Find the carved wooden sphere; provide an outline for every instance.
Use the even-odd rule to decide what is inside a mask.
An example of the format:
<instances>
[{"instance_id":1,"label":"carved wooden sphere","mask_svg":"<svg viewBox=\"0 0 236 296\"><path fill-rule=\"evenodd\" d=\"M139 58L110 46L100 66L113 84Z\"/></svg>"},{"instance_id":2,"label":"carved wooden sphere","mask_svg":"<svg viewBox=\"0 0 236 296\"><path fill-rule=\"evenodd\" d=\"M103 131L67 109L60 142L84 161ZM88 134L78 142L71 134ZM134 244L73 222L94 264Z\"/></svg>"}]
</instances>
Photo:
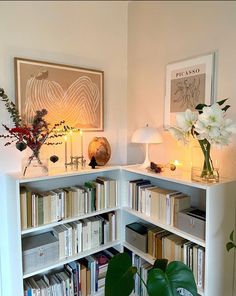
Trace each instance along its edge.
<instances>
[{"instance_id":1,"label":"carved wooden sphere","mask_svg":"<svg viewBox=\"0 0 236 296\"><path fill-rule=\"evenodd\" d=\"M89 142L88 150L88 154L90 161L93 156L94 156L98 165L102 166L106 164L109 160L111 155L111 148L109 143L105 137L94 137L90 143Z\"/></svg>"}]
</instances>

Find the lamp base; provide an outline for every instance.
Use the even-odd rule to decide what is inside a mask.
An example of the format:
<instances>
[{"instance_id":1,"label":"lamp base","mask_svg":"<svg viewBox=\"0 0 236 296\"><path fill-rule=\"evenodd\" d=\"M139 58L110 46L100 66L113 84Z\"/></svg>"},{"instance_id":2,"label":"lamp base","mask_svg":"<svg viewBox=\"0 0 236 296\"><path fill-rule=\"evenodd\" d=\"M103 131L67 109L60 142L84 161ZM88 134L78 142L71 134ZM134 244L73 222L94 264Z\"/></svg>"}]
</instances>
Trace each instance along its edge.
<instances>
[{"instance_id":1,"label":"lamp base","mask_svg":"<svg viewBox=\"0 0 236 296\"><path fill-rule=\"evenodd\" d=\"M148 143L146 143L146 147L145 151L146 149L145 155L146 153L144 163L140 165L140 168L145 169L149 167L150 166L149 153L148 154L149 150L148 152L149 147L148 149Z\"/></svg>"},{"instance_id":2,"label":"lamp base","mask_svg":"<svg viewBox=\"0 0 236 296\"><path fill-rule=\"evenodd\" d=\"M150 167L150 161L147 161L146 163L146 161L138 167L142 168L140 169L145 169L149 167Z\"/></svg>"}]
</instances>

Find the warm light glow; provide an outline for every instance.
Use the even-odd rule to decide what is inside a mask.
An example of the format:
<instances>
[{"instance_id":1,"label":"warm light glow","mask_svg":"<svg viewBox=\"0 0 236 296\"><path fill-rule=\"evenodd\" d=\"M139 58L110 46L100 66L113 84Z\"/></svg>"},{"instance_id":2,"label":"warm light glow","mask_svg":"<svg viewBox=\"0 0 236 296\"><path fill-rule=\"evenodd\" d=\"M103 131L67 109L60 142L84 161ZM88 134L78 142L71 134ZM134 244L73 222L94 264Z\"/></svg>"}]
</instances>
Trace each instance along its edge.
<instances>
[{"instance_id":1,"label":"warm light glow","mask_svg":"<svg viewBox=\"0 0 236 296\"><path fill-rule=\"evenodd\" d=\"M177 167L179 167L183 165L179 160L175 160L170 163L173 164Z\"/></svg>"},{"instance_id":2,"label":"warm light glow","mask_svg":"<svg viewBox=\"0 0 236 296\"><path fill-rule=\"evenodd\" d=\"M70 133L71 136L73 134L73 130L70 130L69 134Z\"/></svg>"},{"instance_id":3,"label":"warm light glow","mask_svg":"<svg viewBox=\"0 0 236 296\"><path fill-rule=\"evenodd\" d=\"M83 133L82 130L80 130L80 134L82 137Z\"/></svg>"},{"instance_id":4,"label":"warm light glow","mask_svg":"<svg viewBox=\"0 0 236 296\"><path fill-rule=\"evenodd\" d=\"M66 143L67 141L67 136L64 136L64 139Z\"/></svg>"}]
</instances>

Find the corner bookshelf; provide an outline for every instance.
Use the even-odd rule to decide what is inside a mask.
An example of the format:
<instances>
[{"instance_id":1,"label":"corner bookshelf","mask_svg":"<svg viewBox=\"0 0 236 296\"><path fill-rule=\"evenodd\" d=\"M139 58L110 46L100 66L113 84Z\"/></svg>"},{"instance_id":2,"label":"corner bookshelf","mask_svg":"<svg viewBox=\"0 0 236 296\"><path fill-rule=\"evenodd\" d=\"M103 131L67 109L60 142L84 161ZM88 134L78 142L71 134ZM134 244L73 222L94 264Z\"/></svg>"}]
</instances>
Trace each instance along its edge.
<instances>
[{"instance_id":1,"label":"corner bookshelf","mask_svg":"<svg viewBox=\"0 0 236 296\"><path fill-rule=\"evenodd\" d=\"M122 211L122 227L130 223L138 221L151 223L205 248L205 284L204 291L199 290L198 293L205 296L231 296L235 295L234 286L234 273L235 257L234 252L227 252L225 246L229 238L229 235L235 225L236 193L236 181L228 179L221 178L219 183L211 184L200 183L191 181L189 174L182 173L181 175L164 173L158 174L148 171L137 166L127 166L122 168L121 176L122 182L122 195L125 196ZM150 180L152 185L183 192L191 197L191 205L206 210L206 217L205 240L201 239L172 226L162 223L156 218L148 216L145 214L129 208L128 203L128 181L142 178ZM123 229L121 238L124 246L151 264L153 263L154 258L148 254L142 252L136 248L125 242L125 232Z\"/></svg>"},{"instance_id":2,"label":"corner bookshelf","mask_svg":"<svg viewBox=\"0 0 236 296\"><path fill-rule=\"evenodd\" d=\"M199 295L210 296L235 296L233 289L234 281L234 251L227 253L225 245L235 224L236 180L221 179L217 184L208 184L192 182L188 175L180 175L156 174L135 166L114 166L112 167L103 167L94 170L86 169L79 171L32 178L20 178L15 175L0 175L1 196L0 219L1 226L0 255L0 281L3 295L12 296L23 296L23 280L34 275L41 274L64 265L64 264L103 250L112 246L120 250L125 247L151 264L156 260L148 254L142 252L125 241L125 226L130 223L138 221L144 221L160 227L205 248L205 289ZM20 218L20 186L27 186L37 191L50 190L58 188L74 186L96 178L98 176L106 176L118 180L118 203L116 207L110 208L47 224L22 230ZM100 246L44 266L31 272L23 273L22 252L22 237L49 231L55 226L113 211L117 213L117 235L116 240ZM137 178L149 179L153 185L183 192L191 196L191 205L204 209L206 213L206 219L205 240L200 239L175 227L162 223L156 219L134 210L128 207L128 182Z\"/></svg>"}]
</instances>

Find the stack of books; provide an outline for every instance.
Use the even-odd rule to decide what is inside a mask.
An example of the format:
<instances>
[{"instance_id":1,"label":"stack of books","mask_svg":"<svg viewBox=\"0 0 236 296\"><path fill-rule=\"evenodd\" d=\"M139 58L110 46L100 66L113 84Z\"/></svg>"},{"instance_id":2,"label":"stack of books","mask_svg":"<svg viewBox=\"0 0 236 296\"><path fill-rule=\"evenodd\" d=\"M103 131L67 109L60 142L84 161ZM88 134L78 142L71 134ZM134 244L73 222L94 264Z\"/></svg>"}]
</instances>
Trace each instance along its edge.
<instances>
[{"instance_id":1,"label":"stack of books","mask_svg":"<svg viewBox=\"0 0 236 296\"><path fill-rule=\"evenodd\" d=\"M169 190L152 185L149 180L138 179L136 180L129 181L129 207L135 210L157 219L162 223L173 226L177 226L177 222L178 212L179 212L190 207L190 197L184 193L173 190Z\"/></svg>"},{"instance_id":2,"label":"stack of books","mask_svg":"<svg viewBox=\"0 0 236 296\"><path fill-rule=\"evenodd\" d=\"M118 205L117 184L117 180L105 177L98 177L93 181L85 182L84 185L80 185L66 188L61 188L43 192L35 192L22 186L20 193L21 213L21 225L22 229L25 229L62 220L68 218L75 217L92 212L115 207Z\"/></svg>"},{"instance_id":3,"label":"stack of books","mask_svg":"<svg viewBox=\"0 0 236 296\"><path fill-rule=\"evenodd\" d=\"M105 279L109 261L118 251L113 248L109 248L109 249L84 258L80 260L71 262L65 265L63 269L49 274L35 277L31 277L25 280L24 281L24 296L42 295L61 296L69 295L78 296L83 296L92 295L96 293L101 293L104 289L105 283Z\"/></svg>"}]
</instances>

